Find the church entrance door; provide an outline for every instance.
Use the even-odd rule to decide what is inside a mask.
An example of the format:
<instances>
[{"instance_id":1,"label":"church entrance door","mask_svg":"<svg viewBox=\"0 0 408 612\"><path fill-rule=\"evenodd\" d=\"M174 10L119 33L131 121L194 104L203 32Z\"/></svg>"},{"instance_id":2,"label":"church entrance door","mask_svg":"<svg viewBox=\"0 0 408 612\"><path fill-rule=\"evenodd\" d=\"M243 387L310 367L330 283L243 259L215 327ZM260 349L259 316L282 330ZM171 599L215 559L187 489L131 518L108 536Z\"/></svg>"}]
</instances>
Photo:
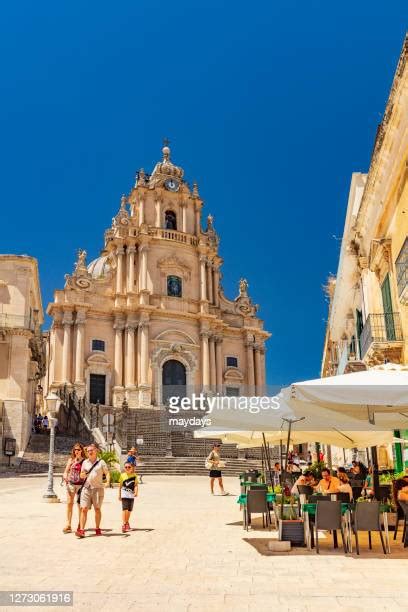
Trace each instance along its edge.
<instances>
[{"instance_id":1,"label":"church entrance door","mask_svg":"<svg viewBox=\"0 0 408 612\"><path fill-rule=\"evenodd\" d=\"M179 361L171 359L165 362L162 372L162 389L163 403L166 404L169 398L175 396L180 397L185 397L186 393L186 367Z\"/></svg>"},{"instance_id":2,"label":"church entrance door","mask_svg":"<svg viewBox=\"0 0 408 612\"><path fill-rule=\"evenodd\" d=\"M89 390L90 403L95 403L99 402L101 404L105 405L105 390L106 376L98 374L90 374L90 392Z\"/></svg>"}]
</instances>

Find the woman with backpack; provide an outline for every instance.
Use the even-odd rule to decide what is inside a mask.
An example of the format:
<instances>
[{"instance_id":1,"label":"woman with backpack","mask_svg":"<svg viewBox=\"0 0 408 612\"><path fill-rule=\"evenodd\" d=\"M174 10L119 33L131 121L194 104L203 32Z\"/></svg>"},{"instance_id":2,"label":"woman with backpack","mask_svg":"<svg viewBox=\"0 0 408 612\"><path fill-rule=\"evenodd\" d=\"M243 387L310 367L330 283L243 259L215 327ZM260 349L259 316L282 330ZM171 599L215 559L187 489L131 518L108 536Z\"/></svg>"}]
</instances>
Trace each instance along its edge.
<instances>
[{"instance_id":1,"label":"woman with backpack","mask_svg":"<svg viewBox=\"0 0 408 612\"><path fill-rule=\"evenodd\" d=\"M82 464L85 459L85 452L82 444L76 443L73 447L69 458L67 462L63 476L63 480L66 484L67 494L67 523L63 530L63 533L71 533L72 531L71 526L73 507L76 496L84 481L81 477Z\"/></svg>"}]
</instances>

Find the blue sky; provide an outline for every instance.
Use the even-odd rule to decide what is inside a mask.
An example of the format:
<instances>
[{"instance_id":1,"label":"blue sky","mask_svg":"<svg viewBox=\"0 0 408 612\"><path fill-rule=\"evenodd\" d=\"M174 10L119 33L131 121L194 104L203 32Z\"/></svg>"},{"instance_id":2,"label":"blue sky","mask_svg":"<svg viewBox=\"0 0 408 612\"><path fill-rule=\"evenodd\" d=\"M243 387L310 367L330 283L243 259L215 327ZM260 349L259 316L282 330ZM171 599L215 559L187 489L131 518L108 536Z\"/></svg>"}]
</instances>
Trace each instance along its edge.
<instances>
[{"instance_id":1,"label":"blue sky","mask_svg":"<svg viewBox=\"0 0 408 612\"><path fill-rule=\"evenodd\" d=\"M377 0L339 3L261 0L255 3L175 0L171 3L140 0L105 1L31 2L2 3L0 25L1 88L0 101L1 253L27 253L39 259L44 306L51 300L53 289L63 287L64 274L71 271L78 247L87 249L90 259L98 255L105 231L118 207L121 194L128 191L140 166L150 171L159 157L164 135L171 139L173 161L184 167L187 180L197 180L207 213L212 212L221 241L225 293L235 298L240 276L248 278L251 294L272 337L267 346L268 383L283 384L319 375L327 309L322 287L329 273L336 271L351 172L367 170L377 125L381 120L406 29L408 11L406 1L384 3Z\"/></svg>"}]
</instances>

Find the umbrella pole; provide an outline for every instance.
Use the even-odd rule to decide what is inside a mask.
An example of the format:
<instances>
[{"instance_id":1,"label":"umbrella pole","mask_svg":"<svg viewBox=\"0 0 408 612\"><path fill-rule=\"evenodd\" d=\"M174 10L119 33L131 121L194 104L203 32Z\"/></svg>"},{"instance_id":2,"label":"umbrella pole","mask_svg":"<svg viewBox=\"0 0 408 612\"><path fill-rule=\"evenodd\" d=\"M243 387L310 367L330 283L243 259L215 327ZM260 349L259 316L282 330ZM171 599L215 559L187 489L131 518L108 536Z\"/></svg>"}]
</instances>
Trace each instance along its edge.
<instances>
[{"instance_id":1,"label":"umbrella pole","mask_svg":"<svg viewBox=\"0 0 408 612\"><path fill-rule=\"evenodd\" d=\"M377 447L372 445L371 450L372 463L373 473L373 481L374 495L375 499L380 501L380 494L379 473L378 466Z\"/></svg>"},{"instance_id":2,"label":"umbrella pole","mask_svg":"<svg viewBox=\"0 0 408 612\"><path fill-rule=\"evenodd\" d=\"M266 459L267 464L272 487L273 491L273 476L271 466L269 450L267 445L265 435L263 431L262 433Z\"/></svg>"},{"instance_id":3,"label":"umbrella pole","mask_svg":"<svg viewBox=\"0 0 408 612\"><path fill-rule=\"evenodd\" d=\"M366 451L367 467L369 467L371 462L370 463L369 449L367 446Z\"/></svg>"},{"instance_id":4,"label":"umbrella pole","mask_svg":"<svg viewBox=\"0 0 408 612\"><path fill-rule=\"evenodd\" d=\"M282 439L281 437L279 442L280 446L280 469L282 475L283 463L283 444ZM280 477L280 481L281 483L281 479Z\"/></svg>"},{"instance_id":5,"label":"umbrella pole","mask_svg":"<svg viewBox=\"0 0 408 612\"><path fill-rule=\"evenodd\" d=\"M288 457L288 451L290 443L290 438L292 425L292 421L288 419L288 431L287 442L285 460L285 466L284 470L285 476L287 471ZM281 520L283 520L284 506L284 487L283 478L282 480L282 484L281 503Z\"/></svg>"}]
</instances>

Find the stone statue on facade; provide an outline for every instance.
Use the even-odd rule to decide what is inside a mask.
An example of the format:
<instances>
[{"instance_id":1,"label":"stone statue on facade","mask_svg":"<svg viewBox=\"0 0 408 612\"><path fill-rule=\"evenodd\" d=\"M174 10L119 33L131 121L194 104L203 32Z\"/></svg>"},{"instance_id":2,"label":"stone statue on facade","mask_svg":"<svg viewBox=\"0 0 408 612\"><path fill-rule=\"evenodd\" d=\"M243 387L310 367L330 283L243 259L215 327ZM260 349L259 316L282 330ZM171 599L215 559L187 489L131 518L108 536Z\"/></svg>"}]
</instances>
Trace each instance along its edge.
<instances>
[{"instance_id":1,"label":"stone statue on facade","mask_svg":"<svg viewBox=\"0 0 408 612\"><path fill-rule=\"evenodd\" d=\"M65 288L72 289L81 289L90 290L92 283L92 275L88 272L86 262L87 253L86 250L80 249L78 251L77 260L74 266L74 271L72 275L66 274L65 277Z\"/></svg>"},{"instance_id":2,"label":"stone statue on facade","mask_svg":"<svg viewBox=\"0 0 408 612\"><path fill-rule=\"evenodd\" d=\"M245 316L255 316L257 310L257 306L253 304L251 300L248 295L248 284L247 279L241 278L239 282L239 294L235 301L235 312L236 312Z\"/></svg>"}]
</instances>

